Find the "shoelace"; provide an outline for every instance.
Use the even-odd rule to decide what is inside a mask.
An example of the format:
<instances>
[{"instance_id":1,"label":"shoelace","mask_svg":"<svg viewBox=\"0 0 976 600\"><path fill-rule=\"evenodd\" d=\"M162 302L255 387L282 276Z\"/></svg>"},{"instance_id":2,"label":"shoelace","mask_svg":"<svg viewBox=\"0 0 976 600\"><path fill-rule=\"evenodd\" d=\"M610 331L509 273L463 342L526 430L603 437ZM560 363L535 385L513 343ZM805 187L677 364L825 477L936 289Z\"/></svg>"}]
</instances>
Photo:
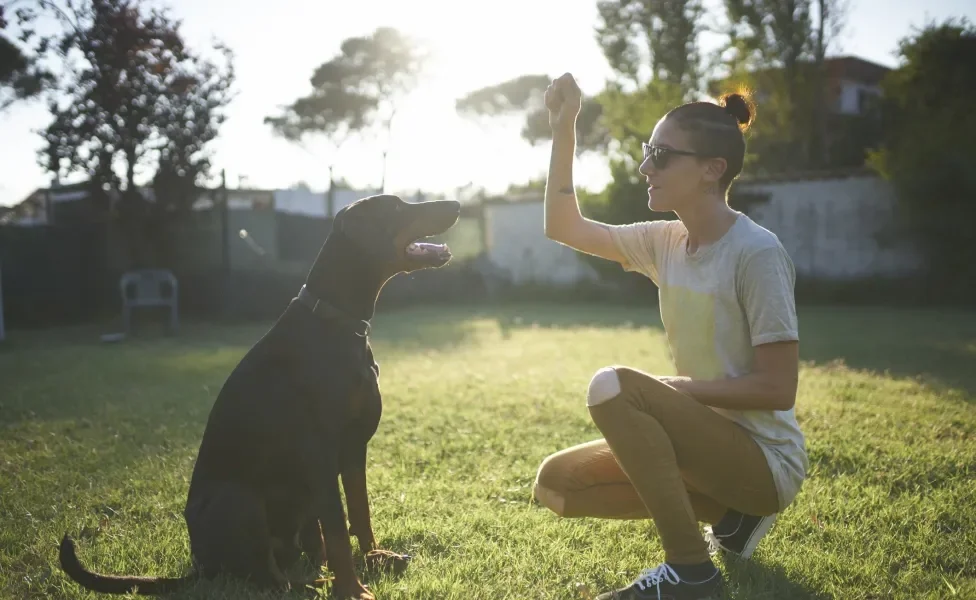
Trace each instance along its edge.
<instances>
[{"instance_id":1,"label":"shoelace","mask_svg":"<svg viewBox=\"0 0 976 600\"><path fill-rule=\"evenodd\" d=\"M656 567L643 570L640 574L636 582L639 589L643 591L653 586L657 587L658 597L660 600L660 584L664 581L676 585L680 583L680 579L678 575L668 563L663 563Z\"/></svg>"}]
</instances>

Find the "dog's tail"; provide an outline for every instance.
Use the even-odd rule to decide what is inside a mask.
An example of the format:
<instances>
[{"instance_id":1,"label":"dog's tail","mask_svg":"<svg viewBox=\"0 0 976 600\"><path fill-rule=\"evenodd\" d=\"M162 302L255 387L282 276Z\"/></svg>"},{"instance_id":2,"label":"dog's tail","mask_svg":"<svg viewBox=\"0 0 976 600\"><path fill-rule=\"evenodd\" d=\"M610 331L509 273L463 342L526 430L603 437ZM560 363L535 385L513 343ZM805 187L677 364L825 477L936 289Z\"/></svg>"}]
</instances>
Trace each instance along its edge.
<instances>
[{"instance_id":1,"label":"dog's tail","mask_svg":"<svg viewBox=\"0 0 976 600\"><path fill-rule=\"evenodd\" d=\"M66 533L61 542L59 556L61 567L68 576L82 586L95 592L111 594L121 594L134 593L142 595L151 595L164 594L179 590L196 579L195 574L177 578L164 578L129 576L114 576L95 573L90 571L83 566L76 555L74 542Z\"/></svg>"}]
</instances>

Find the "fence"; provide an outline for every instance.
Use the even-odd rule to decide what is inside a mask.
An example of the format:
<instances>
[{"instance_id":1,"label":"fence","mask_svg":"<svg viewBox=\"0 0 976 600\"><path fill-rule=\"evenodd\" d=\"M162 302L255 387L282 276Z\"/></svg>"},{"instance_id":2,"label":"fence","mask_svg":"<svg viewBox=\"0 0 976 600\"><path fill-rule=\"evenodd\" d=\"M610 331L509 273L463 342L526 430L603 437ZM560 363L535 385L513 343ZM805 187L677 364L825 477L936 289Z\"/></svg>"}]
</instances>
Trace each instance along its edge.
<instances>
[{"instance_id":1,"label":"fence","mask_svg":"<svg viewBox=\"0 0 976 600\"><path fill-rule=\"evenodd\" d=\"M172 270L180 282L180 311L186 317L242 319L275 318L300 287L331 229L331 219L265 210L201 210L167 228L162 243L166 267ZM130 264L125 238L118 224L105 221L66 225L0 226L0 285L5 293L3 308L8 326L32 327L84 322L115 317L122 310L117 281ZM417 302L453 301L485 295L479 259L483 245L480 235L480 216L466 216L440 240L450 244L456 258L446 268L398 276L385 287L379 306L388 307ZM248 233L245 239L239 235L241 229Z\"/></svg>"},{"instance_id":2,"label":"fence","mask_svg":"<svg viewBox=\"0 0 976 600\"><path fill-rule=\"evenodd\" d=\"M4 313L8 325L36 325L75 322L91 318L112 301L113 285L119 280L111 278L112 266L110 247L114 240L104 224L92 223L68 227L54 226L32 227L0 227L0 261L4 266L1 274L4 297Z\"/></svg>"}]
</instances>

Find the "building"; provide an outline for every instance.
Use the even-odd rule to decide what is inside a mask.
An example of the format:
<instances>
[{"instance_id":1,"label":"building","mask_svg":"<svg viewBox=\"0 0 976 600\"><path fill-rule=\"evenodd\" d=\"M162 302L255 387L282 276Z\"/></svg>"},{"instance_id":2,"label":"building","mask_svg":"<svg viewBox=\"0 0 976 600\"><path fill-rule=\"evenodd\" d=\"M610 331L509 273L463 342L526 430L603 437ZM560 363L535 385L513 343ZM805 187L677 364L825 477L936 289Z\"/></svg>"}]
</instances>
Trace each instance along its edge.
<instances>
[{"instance_id":1,"label":"building","mask_svg":"<svg viewBox=\"0 0 976 600\"><path fill-rule=\"evenodd\" d=\"M824 59L826 83L823 89L822 122L821 134L822 148L814 149L812 131L800 132L802 140L794 140L801 146L807 146L801 154L789 158L790 154L778 154L778 147L767 148L768 168L773 172L785 169L806 169L813 165L829 168L863 167L867 150L881 143L883 131L880 116L880 101L882 97L882 82L890 71L888 67L854 56L839 56ZM764 69L750 73L749 83L758 106L758 112L762 116L764 106L771 101L770 83L781 73L781 69ZM736 86L728 78L709 82L708 91L714 98ZM801 70L812 68L812 63L804 61L800 66ZM783 157L787 162L778 165L775 157ZM810 113L811 124L816 113Z\"/></svg>"},{"instance_id":2,"label":"building","mask_svg":"<svg viewBox=\"0 0 976 600\"><path fill-rule=\"evenodd\" d=\"M97 211L97 201L83 182L49 188L38 188L18 204L5 208L4 214L0 214L0 225L12 225L29 226L72 223L90 219ZM328 192L317 192L306 189L283 189L227 188L228 209L232 211L273 211L310 216L325 217L328 213ZM334 193L333 210L337 211L361 198L379 192L372 190L337 188ZM197 199L193 204L194 211L206 211L212 209L221 190L217 188L200 188ZM152 187L139 188L140 193L150 202L155 202ZM115 191L106 192L106 201L113 202L118 200L119 193Z\"/></svg>"}]
</instances>

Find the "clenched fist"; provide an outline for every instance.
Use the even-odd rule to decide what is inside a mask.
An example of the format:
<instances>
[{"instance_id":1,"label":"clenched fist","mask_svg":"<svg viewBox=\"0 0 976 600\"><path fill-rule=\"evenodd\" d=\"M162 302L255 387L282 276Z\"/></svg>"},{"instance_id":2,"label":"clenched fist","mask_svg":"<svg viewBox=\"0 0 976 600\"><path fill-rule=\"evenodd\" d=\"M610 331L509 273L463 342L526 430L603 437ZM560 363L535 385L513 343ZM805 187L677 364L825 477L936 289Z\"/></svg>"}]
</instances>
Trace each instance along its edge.
<instances>
[{"instance_id":1,"label":"clenched fist","mask_svg":"<svg viewBox=\"0 0 976 600\"><path fill-rule=\"evenodd\" d=\"M567 127L575 127L575 121L581 109L581 90L571 73L565 73L550 84L545 92L544 101L549 113L549 124L552 129Z\"/></svg>"}]
</instances>

